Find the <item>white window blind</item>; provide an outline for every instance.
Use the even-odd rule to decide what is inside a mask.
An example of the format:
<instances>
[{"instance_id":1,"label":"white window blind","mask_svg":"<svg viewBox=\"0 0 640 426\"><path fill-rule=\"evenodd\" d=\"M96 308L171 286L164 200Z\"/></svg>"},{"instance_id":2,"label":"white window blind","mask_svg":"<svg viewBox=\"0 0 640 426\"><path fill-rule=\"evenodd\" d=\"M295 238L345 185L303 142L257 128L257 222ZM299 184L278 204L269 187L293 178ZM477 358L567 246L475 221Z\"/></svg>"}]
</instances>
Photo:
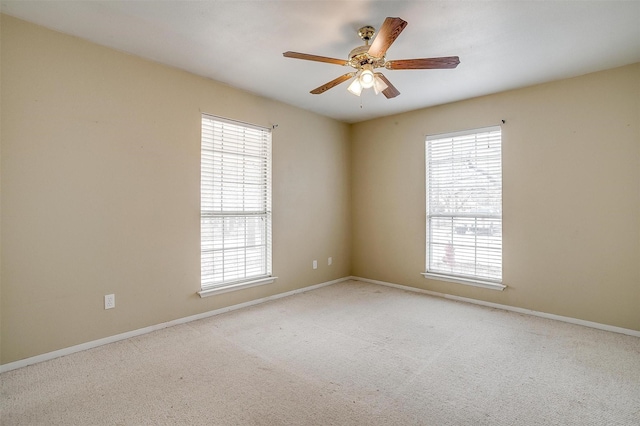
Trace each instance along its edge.
<instances>
[{"instance_id":1,"label":"white window blind","mask_svg":"<svg viewBox=\"0 0 640 426\"><path fill-rule=\"evenodd\" d=\"M221 288L271 276L271 130L203 114L201 140L201 285L203 290Z\"/></svg>"},{"instance_id":2,"label":"white window blind","mask_svg":"<svg viewBox=\"0 0 640 426\"><path fill-rule=\"evenodd\" d=\"M502 188L501 127L491 127L464 132L442 135L428 136L426 140L427 236L427 273L477 282L502 283Z\"/></svg>"}]
</instances>

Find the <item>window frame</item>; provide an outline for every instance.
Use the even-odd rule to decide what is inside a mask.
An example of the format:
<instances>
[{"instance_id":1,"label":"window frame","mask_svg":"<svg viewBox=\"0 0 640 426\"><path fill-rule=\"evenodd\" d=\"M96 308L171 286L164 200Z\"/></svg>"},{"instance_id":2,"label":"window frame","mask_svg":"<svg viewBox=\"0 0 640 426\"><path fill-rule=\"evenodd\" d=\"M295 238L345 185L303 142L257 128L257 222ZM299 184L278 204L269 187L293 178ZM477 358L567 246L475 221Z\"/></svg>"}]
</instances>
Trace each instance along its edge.
<instances>
[{"instance_id":1,"label":"window frame","mask_svg":"<svg viewBox=\"0 0 640 426\"><path fill-rule=\"evenodd\" d=\"M200 183L200 250L201 258L200 297L204 297L271 283L276 280L272 272L272 129L201 112ZM246 250L257 247L260 251L260 262L253 262L259 268L259 273L247 275L247 265L251 259ZM257 219L260 233L256 234L261 242L256 246L248 245L246 229ZM233 268L231 257L226 261L224 253L232 251L244 253L236 256L235 260L241 259L244 265L244 277L237 276L243 268ZM244 223L244 229L231 234L226 231L229 221ZM222 279L209 284L205 284L205 278L210 281L220 274L215 269L222 270ZM225 238L234 238L243 242L232 245L225 244ZM241 182L227 183L231 175L242 178ZM224 279L225 273L236 273L233 279ZM222 261L214 259L216 252L222 255ZM246 183L249 178L257 179L258 183ZM227 180L223 179L224 167L227 167ZM228 150L224 145L229 145L236 150ZM259 153L247 151L252 148L257 149ZM225 128L230 136L224 136ZM254 189L248 191L250 184ZM218 232L220 238L214 238Z\"/></svg>"},{"instance_id":2,"label":"window frame","mask_svg":"<svg viewBox=\"0 0 640 426\"><path fill-rule=\"evenodd\" d=\"M439 134L427 135L425 141L425 174L426 216L425 225L426 229L425 254L425 271L421 274L428 279L434 279L502 291L507 287L503 283L503 266L502 225L503 221L502 208L503 197L502 192L502 146L503 136L501 126L490 126L462 131ZM478 135L500 131L499 140L499 165L498 172L500 176L499 188L500 194L499 202L500 206L498 213L463 212L461 208L451 212L439 214L434 213L430 204L431 183L429 178L432 161L429 151L430 143L440 143L449 139L453 148L456 138L472 137L476 138L475 147L479 145L477 141ZM473 262L474 268L478 268L478 231L477 220L488 220L499 221L500 227L499 250L499 265L500 275L499 279L489 277L488 275L456 273L452 272L455 267L451 266L451 274L432 266L433 256L436 250L432 245L434 240L431 225L433 218L451 218L451 244L452 250L456 248L454 241L454 219L467 219L474 220L474 255ZM452 157L450 167L453 172L456 159ZM469 184L466 188L470 188L475 184ZM489 193L488 189L483 193Z\"/></svg>"}]
</instances>

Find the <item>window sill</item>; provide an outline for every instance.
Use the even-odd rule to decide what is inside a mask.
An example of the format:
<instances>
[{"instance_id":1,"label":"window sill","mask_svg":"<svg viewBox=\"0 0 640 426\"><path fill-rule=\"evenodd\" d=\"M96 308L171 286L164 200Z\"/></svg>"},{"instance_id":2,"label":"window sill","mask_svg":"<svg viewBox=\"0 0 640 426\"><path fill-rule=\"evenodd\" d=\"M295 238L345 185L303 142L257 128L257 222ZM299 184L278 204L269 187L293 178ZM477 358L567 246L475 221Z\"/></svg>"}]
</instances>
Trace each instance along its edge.
<instances>
[{"instance_id":1,"label":"window sill","mask_svg":"<svg viewBox=\"0 0 640 426\"><path fill-rule=\"evenodd\" d=\"M225 286L202 290L196 293L202 298L225 293L248 288L256 286L269 284L274 282L278 277L266 277L264 278L242 282Z\"/></svg>"},{"instance_id":2,"label":"window sill","mask_svg":"<svg viewBox=\"0 0 640 426\"><path fill-rule=\"evenodd\" d=\"M461 278L425 272L426 273L420 273L427 279L431 279L450 282L484 288L493 290L502 291L508 286L498 283L484 281Z\"/></svg>"}]
</instances>

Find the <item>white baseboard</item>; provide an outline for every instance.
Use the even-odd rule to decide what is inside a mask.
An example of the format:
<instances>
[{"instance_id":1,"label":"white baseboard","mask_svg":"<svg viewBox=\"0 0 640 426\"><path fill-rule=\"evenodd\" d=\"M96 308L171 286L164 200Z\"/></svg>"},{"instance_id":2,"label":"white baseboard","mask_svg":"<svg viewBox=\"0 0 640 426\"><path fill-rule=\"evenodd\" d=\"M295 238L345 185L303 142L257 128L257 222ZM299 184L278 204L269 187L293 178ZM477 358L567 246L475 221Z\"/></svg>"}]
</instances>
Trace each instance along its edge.
<instances>
[{"instance_id":1,"label":"white baseboard","mask_svg":"<svg viewBox=\"0 0 640 426\"><path fill-rule=\"evenodd\" d=\"M440 293L413 287L407 286L381 281L352 276L350 279L364 282L392 287L404 290L426 294L437 297L495 308L513 312L545 318L607 331L628 335L636 337L640 337L640 331L619 327L568 317L505 305L474 299Z\"/></svg>"},{"instance_id":2,"label":"white baseboard","mask_svg":"<svg viewBox=\"0 0 640 426\"><path fill-rule=\"evenodd\" d=\"M0 365L0 373L2 373L74 353L94 348L111 343L142 335L173 326L190 322L210 317L216 315L277 299L309 291L341 282L351 279L351 277L344 277L338 279L266 297L198 314L150 326L135 330L69 347L9 363Z\"/></svg>"},{"instance_id":3,"label":"white baseboard","mask_svg":"<svg viewBox=\"0 0 640 426\"><path fill-rule=\"evenodd\" d=\"M640 331L562 316L521 308L435 292L418 288L354 276L349 276L287 292L274 295L182 318L119 334L69 347L9 363L0 366L0 373L2 373L89 349L149 333L169 327L194 321L273 300L309 291L349 280L354 280L396 288L443 298L495 308L564 322L632 336L640 337Z\"/></svg>"}]
</instances>

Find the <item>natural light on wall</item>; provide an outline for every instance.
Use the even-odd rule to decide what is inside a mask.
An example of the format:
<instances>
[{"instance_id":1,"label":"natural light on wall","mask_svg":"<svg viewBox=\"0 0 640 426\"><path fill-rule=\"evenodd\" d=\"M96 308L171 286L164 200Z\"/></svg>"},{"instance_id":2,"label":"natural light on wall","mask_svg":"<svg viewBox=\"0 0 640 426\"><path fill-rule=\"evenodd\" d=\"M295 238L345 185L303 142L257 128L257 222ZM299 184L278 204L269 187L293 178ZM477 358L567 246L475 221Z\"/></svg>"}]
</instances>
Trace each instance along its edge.
<instances>
[{"instance_id":1,"label":"natural light on wall","mask_svg":"<svg viewBox=\"0 0 640 426\"><path fill-rule=\"evenodd\" d=\"M428 136L426 140L427 233L427 255L425 276L502 290L506 287L502 283L502 174L501 151L501 127L491 127L462 132L440 135Z\"/></svg>"}]
</instances>

